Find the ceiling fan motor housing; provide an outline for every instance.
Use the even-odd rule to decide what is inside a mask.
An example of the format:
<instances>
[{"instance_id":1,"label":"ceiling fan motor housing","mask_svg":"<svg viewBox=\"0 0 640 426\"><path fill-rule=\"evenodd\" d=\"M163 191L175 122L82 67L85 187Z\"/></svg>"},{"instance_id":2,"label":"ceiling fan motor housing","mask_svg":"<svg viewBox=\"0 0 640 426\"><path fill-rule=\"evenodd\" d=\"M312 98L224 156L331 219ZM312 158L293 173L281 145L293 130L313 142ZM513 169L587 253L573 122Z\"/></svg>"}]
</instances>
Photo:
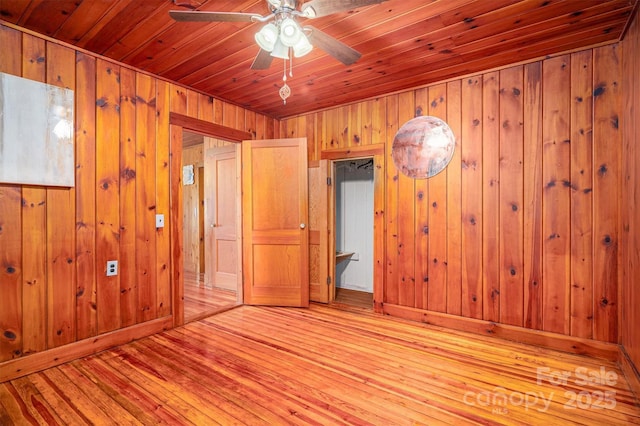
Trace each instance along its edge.
<instances>
[{"instance_id":1,"label":"ceiling fan motor housing","mask_svg":"<svg viewBox=\"0 0 640 426\"><path fill-rule=\"evenodd\" d=\"M296 0L267 0L270 6L272 13L276 13L281 9L286 9L295 10L297 7L298 1Z\"/></svg>"}]
</instances>

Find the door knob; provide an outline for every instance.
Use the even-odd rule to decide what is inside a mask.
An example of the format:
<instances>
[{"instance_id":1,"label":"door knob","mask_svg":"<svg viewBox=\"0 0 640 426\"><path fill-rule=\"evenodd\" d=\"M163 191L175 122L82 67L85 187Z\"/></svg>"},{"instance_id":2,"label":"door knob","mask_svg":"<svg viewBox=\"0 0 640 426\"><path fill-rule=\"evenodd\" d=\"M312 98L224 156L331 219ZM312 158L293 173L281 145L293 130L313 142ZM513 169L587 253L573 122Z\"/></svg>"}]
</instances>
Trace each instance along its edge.
<instances>
[{"instance_id":1,"label":"door knob","mask_svg":"<svg viewBox=\"0 0 640 426\"><path fill-rule=\"evenodd\" d=\"M300 229L305 229L306 225L303 223L300 224Z\"/></svg>"}]
</instances>

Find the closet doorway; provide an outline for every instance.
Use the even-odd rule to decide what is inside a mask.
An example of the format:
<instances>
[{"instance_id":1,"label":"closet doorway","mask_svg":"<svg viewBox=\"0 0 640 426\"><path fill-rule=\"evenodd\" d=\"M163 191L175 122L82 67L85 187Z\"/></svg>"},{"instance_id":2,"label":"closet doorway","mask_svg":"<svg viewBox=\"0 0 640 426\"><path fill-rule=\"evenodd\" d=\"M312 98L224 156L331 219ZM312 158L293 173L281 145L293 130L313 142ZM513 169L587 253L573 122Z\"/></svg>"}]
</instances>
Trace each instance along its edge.
<instances>
[{"instance_id":1,"label":"closet doorway","mask_svg":"<svg viewBox=\"0 0 640 426\"><path fill-rule=\"evenodd\" d=\"M238 220L240 210L238 193L240 181L236 144L189 132L183 130L182 170L183 200L184 294L184 323L197 320L237 305L241 299L236 272L239 268L238 261L240 252L239 235L236 231L241 227Z\"/></svg>"},{"instance_id":2,"label":"closet doorway","mask_svg":"<svg viewBox=\"0 0 640 426\"><path fill-rule=\"evenodd\" d=\"M335 267L335 293L334 302L344 304L371 309L373 305L374 277L374 158L361 158L333 162L333 179L335 183L335 250L336 254Z\"/></svg>"}]
</instances>

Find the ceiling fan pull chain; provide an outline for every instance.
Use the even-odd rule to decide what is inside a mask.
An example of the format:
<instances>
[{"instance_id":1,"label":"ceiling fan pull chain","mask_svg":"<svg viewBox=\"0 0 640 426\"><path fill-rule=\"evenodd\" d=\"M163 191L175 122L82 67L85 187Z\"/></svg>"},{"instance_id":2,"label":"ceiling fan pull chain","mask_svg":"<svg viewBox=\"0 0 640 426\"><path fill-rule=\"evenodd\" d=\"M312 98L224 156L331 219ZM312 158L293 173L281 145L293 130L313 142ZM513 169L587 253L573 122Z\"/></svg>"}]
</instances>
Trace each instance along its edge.
<instances>
[{"instance_id":1,"label":"ceiling fan pull chain","mask_svg":"<svg viewBox=\"0 0 640 426\"><path fill-rule=\"evenodd\" d=\"M289 76L292 77L293 77L292 65L293 59L293 55L289 61L290 67Z\"/></svg>"},{"instance_id":2,"label":"ceiling fan pull chain","mask_svg":"<svg viewBox=\"0 0 640 426\"><path fill-rule=\"evenodd\" d=\"M280 88L279 93L280 96L283 100L285 106L286 104L286 99L290 96L291 92L290 87L286 84L287 78L286 72L287 68L287 63L286 65L287 60L285 58L284 63L283 82L284 82L283 86Z\"/></svg>"}]
</instances>

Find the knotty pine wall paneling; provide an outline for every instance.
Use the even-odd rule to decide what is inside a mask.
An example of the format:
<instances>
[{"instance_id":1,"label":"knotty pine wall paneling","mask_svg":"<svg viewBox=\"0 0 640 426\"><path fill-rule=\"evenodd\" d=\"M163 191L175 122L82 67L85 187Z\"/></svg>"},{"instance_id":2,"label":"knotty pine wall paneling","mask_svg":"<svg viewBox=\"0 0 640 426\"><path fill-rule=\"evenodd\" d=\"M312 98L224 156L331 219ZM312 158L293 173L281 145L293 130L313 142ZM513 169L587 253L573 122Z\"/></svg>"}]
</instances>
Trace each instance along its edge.
<instances>
[{"instance_id":1,"label":"knotty pine wall paneling","mask_svg":"<svg viewBox=\"0 0 640 426\"><path fill-rule=\"evenodd\" d=\"M571 69L569 56L565 55L546 60L543 64L543 190L542 194L543 214L543 306L543 330L559 333L568 334L570 323L566 318L569 312L570 264L570 191L571 187L570 174L570 105Z\"/></svg>"},{"instance_id":2,"label":"knotty pine wall paneling","mask_svg":"<svg viewBox=\"0 0 640 426\"><path fill-rule=\"evenodd\" d=\"M205 143L183 149L182 153L183 165L193 165L194 169L194 183L191 185L183 185L183 222L185 231L184 236L184 270L193 274L201 273L199 266L200 262L199 219L199 205L200 201L199 182L199 167L204 166L204 147Z\"/></svg>"},{"instance_id":3,"label":"knotty pine wall paneling","mask_svg":"<svg viewBox=\"0 0 640 426\"><path fill-rule=\"evenodd\" d=\"M460 138L456 137L456 148L450 163L451 167L447 167L447 214L448 218L447 227L447 258L448 280L450 284L451 292L447 299L447 313L459 316L462 312L464 302L463 297L464 292L462 284L462 228L458 222L462 215L462 196L461 187L462 171ZM455 135L461 135L461 80L455 80L447 84L447 122Z\"/></svg>"},{"instance_id":4,"label":"knotty pine wall paneling","mask_svg":"<svg viewBox=\"0 0 640 426\"><path fill-rule=\"evenodd\" d=\"M427 287L427 310L446 313L448 301L447 274L447 241L448 237L447 196L447 180L448 168L427 180L429 198L426 200L428 208L428 252L427 257L428 265L428 274L422 278ZM447 95L447 87L444 83L429 87L427 100L429 105L426 110L428 115L447 121L446 109ZM389 136L392 142L395 135L393 133ZM458 291L455 287L453 291Z\"/></svg>"},{"instance_id":5,"label":"knotty pine wall paneling","mask_svg":"<svg viewBox=\"0 0 640 426\"><path fill-rule=\"evenodd\" d=\"M381 231L385 244L383 300L375 302L382 312L478 330L477 319L500 325L614 343L618 341L619 252L622 136L619 125L622 103L622 70L619 44L611 44L521 64L305 115L306 125L300 126L301 116L282 120L280 131L299 135L303 128L316 139L309 149L309 160L318 159L323 151L359 145L386 143L385 226ZM432 115L446 120L456 133L456 155L446 170L428 180L413 180L399 174L391 159L391 146L397 129L416 115Z\"/></svg>"},{"instance_id":6,"label":"knotty pine wall paneling","mask_svg":"<svg viewBox=\"0 0 640 426\"><path fill-rule=\"evenodd\" d=\"M637 173L640 168L640 82L638 78L640 72L640 9L636 8L635 17L622 43L622 88L623 100L622 128L621 182L619 194L621 209L620 262L621 304L620 341L635 367L636 376L640 370L640 312L640 238L640 178ZM640 396L640 378L638 378L635 386L636 396Z\"/></svg>"},{"instance_id":7,"label":"knotty pine wall paneling","mask_svg":"<svg viewBox=\"0 0 640 426\"><path fill-rule=\"evenodd\" d=\"M23 250L27 247L44 247L47 241L46 224L46 189L41 187L28 186L22 188L22 221L24 231L22 237L23 257L22 268L23 274L22 293L24 323L22 346L22 352L26 354L39 351L46 347L46 318L40 307L44 305L47 293L46 282L46 250L39 250L30 253ZM45 62L40 59L46 57L46 45L45 41L32 36L25 36L22 40L22 77L45 83L46 75ZM78 157L82 156L84 145L80 138ZM77 244L82 245L82 234L78 234L77 239ZM76 195L84 189L76 186ZM80 121L91 117L76 117ZM77 266L84 266L80 261ZM82 314L79 310L78 315Z\"/></svg>"},{"instance_id":8,"label":"knotty pine wall paneling","mask_svg":"<svg viewBox=\"0 0 640 426\"><path fill-rule=\"evenodd\" d=\"M387 164L386 191L386 206L385 210L386 216L386 238L385 245L388 249L386 251L384 297L384 302L392 304L398 304L399 299L398 288L400 279L400 273L398 263L399 256L400 256L398 248L399 244L398 237L399 230L398 219L398 201L399 195L398 182L400 178L400 174L392 160ZM391 148L394 136L398 129L398 117L399 111L398 102L398 94L387 96L386 132L386 155L387 159L391 159Z\"/></svg>"},{"instance_id":9,"label":"knotty pine wall paneling","mask_svg":"<svg viewBox=\"0 0 640 426\"><path fill-rule=\"evenodd\" d=\"M120 132L119 141L120 145L118 171L119 169L119 193L120 197L119 214L120 225L119 240L119 261L120 271L119 300L120 324L123 328L137 323L137 281L136 258L136 184L138 177L136 171L136 90L136 76L134 71L121 67L120 72Z\"/></svg>"},{"instance_id":10,"label":"knotty pine wall paneling","mask_svg":"<svg viewBox=\"0 0 640 426\"><path fill-rule=\"evenodd\" d=\"M136 279L138 288L137 307L137 322L143 322L156 317L156 298L157 294L155 261L156 255L156 230L155 225L156 203L156 170L155 166L156 158L155 125L154 121L155 109L155 80L148 75L137 74L136 79L136 172L137 179L135 212L136 216L136 260L135 260L137 275Z\"/></svg>"},{"instance_id":11,"label":"knotty pine wall paneling","mask_svg":"<svg viewBox=\"0 0 640 426\"><path fill-rule=\"evenodd\" d=\"M523 151L523 98L524 94L523 81L523 66L517 66L499 71L499 114L500 118L499 172L500 177L499 210L500 235L499 244L499 266L500 274L499 293L502 301L507 302L501 305L499 320L501 323L519 326L523 325L524 298L523 225L523 170L524 166ZM465 139L464 145L468 145Z\"/></svg>"},{"instance_id":12,"label":"knotty pine wall paneling","mask_svg":"<svg viewBox=\"0 0 640 426\"><path fill-rule=\"evenodd\" d=\"M593 227L594 249L593 258L594 326L594 338L598 340L618 342L618 277L619 211L620 161L622 141L622 134L619 128L622 104L621 79L621 59L619 55L619 44L608 48L595 48L593 56L594 65L593 110L594 163L593 186Z\"/></svg>"},{"instance_id":13,"label":"knotty pine wall paneling","mask_svg":"<svg viewBox=\"0 0 640 426\"><path fill-rule=\"evenodd\" d=\"M170 266L172 261L170 252L171 244L170 228L166 225L170 220L170 189L171 185L170 162L170 118L170 85L167 81L157 80L155 98L155 137L158 142L156 146L156 185L155 190L156 198L155 203L156 211L164 215L165 227L156 229L156 251L155 264L150 267L155 267L156 293L156 316L161 318L172 314L172 288Z\"/></svg>"},{"instance_id":14,"label":"knotty pine wall paneling","mask_svg":"<svg viewBox=\"0 0 640 426\"><path fill-rule=\"evenodd\" d=\"M53 359L72 359L74 349L85 355L97 348L160 330L173 313L171 272L172 268L170 200L171 193L169 116L174 112L247 131L259 138L272 138L279 128L279 121L210 97L92 54L8 26L0 25L0 71L75 90L75 144L76 180L74 188L59 188L0 184L0 379L19 375L19 371L49 366ZM116 277L106 277L106 260L118 260L119 271ZM155 228L156 213L165 214L165 228ZM47 350L52 350L57 354L47 358Z\"/></svg>"},{"instance_id":15,"label":"knotty pine wall paneling","mask_svg":"<svg viewBox=\"0 0 640 426\"><path fill-rule=\"evenodd\" d=\"M114 330L120 327L120 284L122 270L119 275L107 277L105 273L107 261L119 259L120 215L120 203L124 203L123 208L135 211L134 205L125 205L126 199L120 199L120 148L120 125L121 121L120 108L121 93L120 78L120 67L103 59L98 59L96 66L96 156L94 160L96 175L96 249L97 295L98 334ZM130 89L135 97L135 86ZM135 232L135 225L130 231Z\"/></svg>"},{"instance_id":16,"label":"knotty pine wall paneling","mask_svg":"<svg viewBox=\"0 0 640 426\"><path fill-rule=\"evenodd\" d=\"M428 250L429 246L429 227L428 184L428 180L424 179L415 180L415 192L416 196L415 203L415 241L414 245L415 253L415 307L421 309L426 309L428 304L428 294L429 284L428 280L429 268ZM428 109L428 89L423 88L415 91L415 105L416 115L426 115L422 113ZM388 168L393 166L387 165Z\"/></svg>"},{"instance_id":17,"label":"knotty pine wall paneling","mask_svg":"<svg viewBox=\"0 0 640 426\"><path fill-rule=\"evenodd\" d=\"M411 207L415 204L414 200L415 192L415 180L408 177L396 171L397 179L397 222L398 229L397 236L397 249L398 256L396 262L398 277L397 281L398 285L396 298L400 305L415 304L415 258L414 254L415 238L414 224L415 220L415 209ZM398 109L397 122L393 127L396 131L400 128L401 124L414 118L415 102L413 93L407 92L398 95ZM389 134L396 135L391 130Z\"/></svg>"},{"instance_id":18,"label":"knotty pine wall paneling","mask_svg":"<svg viewBox=\"0 0 640 426\"><path fill-rule=\"evenodd\" d=\"M0 247L4 248L0 254L0 280L2 284L2 297L0 297L0 306L2 333L0 337L0 360L23 355L23 336L22 331L23 303L24 297L22 289L23 283L23 265L22 217L21 213L22 205L22 198L21 187L16 185L0 185ZM15 30L3 29L0 33L0 42L5 49L13 54L0 54L0 72L16 75L21 75L22 49L22 42L21 33ZM46 287L46 277L43 273L42 281L39 285L42 292ZM41 195L37 203L46 202L46 193ZM46 215L40 219L45 223ZM46 299L42 299L43 306Z\"/></svg>"},{"instance_id":19,"label":"knotty pine wall paneling","mask_svg":"<svg viewBox=\"0 0 640 426\"><path fill-rule=\"evenodd\" d=\"M483 86L482 95L482 111L475 114L480 115L478 126L482 126L482 139L474 143L480 143L482 151L482 226L482 273L483 279L482 286L483 290L479 302L483 308L483 319L498 322L500 317L501 300L500 295L500 272L499 259L500 224L499 215L500 175L499 152L500 148L499 97L499 72L495 71L478 77L482 82ZM467 120L463 120L463 126L468 125ZM463 146L467 145L465 138L465 142Z\"/></svg>"},{"instance_id":20,"label":"knotty pine wall paneling","mask_svg":"<svg viewBox=\"0 0 640 426\"><path fill-rule=\"evenodd\" d=\"M462 80L460 100L461 124L459 132L453 131L463 140L468 142L456 148L461 157L460 180L461 249L462 255L460 266L462 290L462 304L461 315L472 318L482 318L482 293L483 249L482 245L483 227L482 204L482 175L483 171L482 152L482 102L483 80L480 76Z\"/></svg>"},{"instance_id":21,"label":"knotty pine wall paneling","mask_svg":"<svg viewBox=\"0 0 640 426\"><path fill-rule=\"evenodd\" d=\"M593 133L589 128L593 111L592 102L585 102L593 92L593 56L589 50L572 54L571 59L571 74L572 78L571 93L571 176L572 189L570 193L571 215L571 269L572 284L570 289L571 293L571 335L589 338L593 338L593 331L589 321L593 316L593 234L585 231L591 228L593 221L593 191L589 190L593 177L591 165L593 154Z\"/></svg>"},{"instance_id":22,"label":"knotty pine wall paneling","mask_svg":"<svg viewBox=\"0 0 640 426\"><path fill-rule=\"evenodd\" d=\"M542 261L543 233L542 213L543 169L542 108L541 96L542 90L542 61L524 65L523 121L524 145L523 149L524 163L523 169L524 199L523 206L524 216L523 253L524 281L524 327L529 329L542 330L543 294ZM492 161L498 162L500 158L494 157Z\"/></svg>"}]
</instances>

